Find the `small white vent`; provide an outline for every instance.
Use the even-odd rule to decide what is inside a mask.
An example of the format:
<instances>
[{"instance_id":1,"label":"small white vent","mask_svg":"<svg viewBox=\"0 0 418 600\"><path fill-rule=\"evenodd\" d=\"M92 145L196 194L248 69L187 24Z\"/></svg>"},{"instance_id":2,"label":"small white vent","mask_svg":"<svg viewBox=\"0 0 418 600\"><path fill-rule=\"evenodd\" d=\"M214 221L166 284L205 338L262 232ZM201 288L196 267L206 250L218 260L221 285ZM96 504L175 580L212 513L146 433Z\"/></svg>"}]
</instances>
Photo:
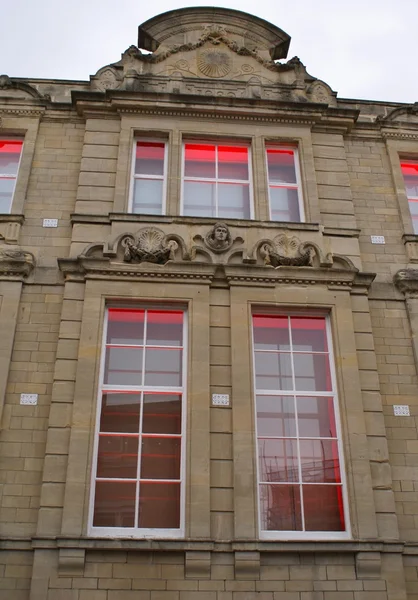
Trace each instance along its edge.
<instances>
[{"instance_id":1,"label":"small white vent","mask_svg":"<svg viewBox=\"0 0 418 600\"><path fill-rule=\"evenodd\" d=\"M46 228L56 228L58 225L58 219L43 219L43 227Z\"/></svg>"},{"instance_id":2,"label":"small white vent","mask_svg":"<svg viewBox=\"0 0 418 600\"><path fill-rule=\"evenodd\" d=\"M230 404L229 394L212 394L212 405L215 406L229 406Z\"/></svg>"},{"instance_id":3,"label":"small white vent","mask_svg":"<svg viewBox=\"0 0 418 600\"><path fill-rule=\"evenodd\" d=\"M385 237L383 236L379 236L375 235L374 237L372 234L371 239L371 243L374 244L385 244Z\"/></svg>"},{"instance_id":4,"label":"small white vent","mask_svg":"<svg viewBox=\"0 0 418 600\"><path fill-rule=\"evenodd\" d=\"M410 409L408 405L394 405L393 407L394 415L397 416L410 416Z\"/></svg>"},{"instance_id":5,"label":"small white vent","mask_svg":"<svg viewBox=\"0 0 418 600\"><path fill-rule=\"evenodd\" d=\"M38 394L28 394L22 393L20 396L20 404L23 405L37 405L38 399Z\"/></svg>"}]
</instances>

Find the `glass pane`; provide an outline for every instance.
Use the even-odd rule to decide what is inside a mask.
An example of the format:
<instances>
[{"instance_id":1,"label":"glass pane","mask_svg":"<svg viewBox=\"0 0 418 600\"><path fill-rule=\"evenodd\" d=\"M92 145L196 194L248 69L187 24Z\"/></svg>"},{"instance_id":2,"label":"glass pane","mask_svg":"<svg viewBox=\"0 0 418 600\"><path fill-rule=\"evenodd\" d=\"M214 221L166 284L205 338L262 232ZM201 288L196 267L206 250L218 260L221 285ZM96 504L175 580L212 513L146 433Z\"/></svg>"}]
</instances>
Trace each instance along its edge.
<instances>
[{"instance_id":1,"label":"glass pane","mask_svg":"<svg viewBox=\"0 0 418 600\"><path fill-rule=\"evenodd\" d=\"M14 189L15 185L15 178L0 178L0 213L9 213L10 211L13 194Z\"/></svg>"},{"instance_id":2,"label":"glass pane","mask_svg":"<svg viewBox=\"0 0 418 600\"><path fill-rule=\"evenodd\" d=\"M405 177L404 179L407 196L412 197L418 197L418 177Z\"/></svg>"},{"instance_id":3,"label":"glass pane","mask_svg":"<svg viewBox=\"0 0 418 600\"><path fill-rule=\"evenodd\" d=\"M281 187L270 187L271 218L273 221L296 222L301 222L298 196L298 189Z\"/></svg>"},{"instance_id":4,"label":"glass pane","mask_svg":"<svg viewBox=\"0 0 418 600\"><path fill-rule=\"evenodd\" d=\"M180 467L181 437L170 438L150 437L142 437L142 444L141 467L141 479L180 479Z\"/></svg>"},{"instance_id":5,"label":"glass pane","mask_svg":"<svg viewBox=\"0 0 418 600\"><path fill-rule=\"evenodd\" d=\"M183 322L183 312L148 311L147 316L147 345L164 346L182 346Z\"/></svg>"},{"instance_id":6,"label":"glass pane","mask_svg":"<svg viewBox=\"0 0 418 600\"><path fill-rule=\"evenodd\" d=\"M319 352L327 352L328 350L325 318L318 317L320 318L310 317L291 317L292 343L294 351Z\"/></svg>"},{"instance_id":7,"label":"glass pane","mask_svg":"<svg viewBox=\"0 0 418 600\"><path fill-rule=\"evenodd\" d=\"M330 375L328 354L310 354L297 353L293 354L295 374L295 386L297 391L332 391L331 375Z\"/></svg>"},{"instance_id":8,"label":"glass pane","mask_svg":"<svg viewBox=\"0 0 418 600\"><path fill-rule=\"evenodd\" d=\"M418 217L413 217L413 225L414 233L418 233Z\"/></svg>"},{"instance_id":9,"label":"glass pane","mask_svg":"<svg viewBox=\"0 0 418 600\"><path fill-rule=\"evenodd\" d=\"M293 396L263 396L259 395L257 398L257 432L258 436L291 437L295 437L296 433L295 410L294 405L295 401Z\"/></svg>"},{"instance_id":10,"label":"glass pane","mask_svg":"<svg viewBox=\"0 0 418 600\"><path fill-rule=\"evenodd\" d=\"M297 184L296 176L294 154L293 150L275 149L267 149L268 174L270 183L290 183Z\"/></svg>"},{"instance_id":11,"label":"glass pane","mask_svg":"<svg viewBox=\"0 0 418 600\"><path fill-rule=\"evenodd\" d=\"M142 384L142 357L143 351L142 349L122 347L109 347L106 351L105 366L104 383L114 385L124 385L137 386Z\"/></svg>"},{"instance_id":12,"label":"glass pane","mask_svg":"<svg viewBox=\"0 0 418 600\"><path fill-rule=\"evenodd\" d=\"M294 482L299 481L298 465L297 460L297 440L267 439L258 439L259 465L259 479L263 482Z\"/></svg>"},{"instance_id":13,"label":"glass pane","mask_svg":"<svg viewBox=\"0 0 418 600\"><path fill-rule=\"evenodd\" d=\"M343 503L341 486L326 485L305 485L303 488L303 498L305 522L305 529L308 531L345 531Z\"/></svg>"},{"instance_id":14,"label":"glass pane","mask_svg":"<svg viewBox=\"0 0 418 600\"><path fill-rule=\"evenodd\" d=\"M147 348L145 362L145 385L150 386L182 386L182 350L173 350L153 349Z\"/></svg>"},{"instance_id":15,"label":"glass pane","mask_svg":"<svg viewBox=\"0 0 418 600\"><path fill-rule=\"evenodd\" d=\"M140 174L162 176L164 175L164 158L165 144L156 142L145 142L141 141L137 142L135 168L135 174Z\"/></svg>"},{"instance_id":16,"label":"glass pane","mask_svg":"<svg viewBox=\"0 0 418 600\"><path fill-rule=\"evenodd\" d=\"M20 157L22 146L22 141L16 141L10 140L8 141L4 140L0 140L0 175L15 175L17 174Z\"/></svg>"},{"instance_id":17,"label":"glass pane","mask_svg":"<svg viewBox=\"0 0 418 600\"><path fill-rule=\"evenodd\" d=\"M249 176L248 171L248 149L245 147L240 147L218 146L218 178L221 179L244 180L248 180Z\"/></svg>"},{"instance_id":18,"label":"glass pane","mask_svg":"<svg viewBox=\"0 0 418 600\"><path fill-rule=\"evenodd\" d=\"M256 389L260 389L270 390L291 390L293 388L290 353L285 353L255 352Z\"/></svg>"},{"instance_id":19,"label":"glass pane","mask_svg":"<svg viewBox=\"0 0 418 600\"><path fill-rule=\"evenodd\" d=\"M300 440L300 448L302 475L303 482L316 483L340 483L341 481L338 454L338 448L336 440Z\"/></svg>"},{"instance_id":20,"label":"glass pane","mask_svg":"<svg viewBox=\"0 0 418 600\"><path fill-rule=\"evenodd\" d=\"M176 529L180 527L180 483L148 483L140 482L140 488L139 511L139 527L143 528Z\"/></svg>"},{"instance_id":21,"label":"glass pane","mask_svg":"<svg viewBox=\"0 0 418 600\"><path fill-rule=\"evenodd\" d=\"M254 315L253 319L254 333L254 341L255 349L266 350L290 350L289 331L289 322L287 317L273 316L262 316Z\"/></svg>"},{"instance_id":22,"label":"glass pane","mask_svg":"<svg viewBox=\"0 0 418 600\"><path fill-rule=\"evenodd\" d=\"M142 430L145 433L181 434L181 396L173 394L144 394L144 402Z\"/></svg>"},{"instance_id":23,"label":"glass pane","mask_svg":"<svg viewBox=\"0 0 418 600\"><path fill-rule=\"evenodd\" d=\"M98 481L96 484L93 526L98 527L134 527L135 515L135 506L136 482L102 482Z\"/></svg>"},{"instance_id":24,"label":"glass pane","mask_svg":"<svg viewBox=\"0 0 418 600\"><path fill-rule=\"evenodd\" d=\"M100 435L99 440L98 454L97 475L98 478L128 478L133 479L137 477L138 436L118 436Z\"/></svg>"},{"instance_id":25,"label":"glass pane","mask_svg":"<svg viewBox=\"0 0 418 600\"><path fill-rule=\"evenodd\" d=\"M163 192L163 180L143 179L135 179L134 184L133 202L132 211L134 213L161 215L162 214Z\"/></svg>"},{"instance_id":26,"label":"glass pane","mask_svg":"<svg viewBox=\"0 0 418 600\"><path fill-rule=\"evenodd\" d=\"M133 393L103 393L100 425L100 432L139 433L139 420L141 395Z\"/></svg>"},{"instance_id":27,"label":"glass pane","mask_svg":"<svg viewBox=\"0 0 418 600\"><path fill-rule=\"evenodd\" d=\"M418 200L409 200L409 205L410 211L412 216L418 216ZM1 179L0 181L1 183Z\"/></svg>"},{"instance_id":28,"label":"glass pane","mask_svg":"<svg viewBox=\"0 0 418 600\"><path fill-rule=\"evenodd\" d=\"M298 424L300 437L336 437L336 431L333 399L329 397L297 397Z\"/></svg>"},{"instance_id":29,"label":"glass pane","mask_svg":"<svg viewBox=\"0 0 418 600\"><path fill-rule=\"evenodd\" d=\"M143 345L144 317L144 310L118 309L109 309L108 317L107 340L107 344Z\"/></svg>"},{"instance_id":30,"label":"glass pane","mask_svg":"<svg viewBox=\"0 0 418 600\"><path fill-rule=\"evenodd\" d=\"M260 499L261 529L271 531L298 531L302 530L300 487L297 485L260 485Z\"/></svg>"},{"instance_id":31,"label":"glass pane","mask_svg":"<svg viewBox=\"0 0 418 600\"><path fill-rule=\"evenodd\" d=\"M212 178L216 178L216 153L214 145L196 144L185 144L185 168L184 173L186 177Z\"/></svg>"},{"instance_id":32,"label":"glass pane","mask_svg":"<svg viewBox=\"0 0 418 600\"><path fill-rule=\"evenodd\" d=\"M218 186L218 217L223 218L250 219L250 207L249 184L236 184L220 183Z\"/></svg>"},{"instance_id":33,"label":"glass pane","mask_svg":"<svg viewBox=\"0 0 418 600\"><path fill-rule=\"evenodd\" d=\"M187 216L216 217L215 192L215 183L196 182L184 181L184 215Z\"/></svg>"}]
</instances>

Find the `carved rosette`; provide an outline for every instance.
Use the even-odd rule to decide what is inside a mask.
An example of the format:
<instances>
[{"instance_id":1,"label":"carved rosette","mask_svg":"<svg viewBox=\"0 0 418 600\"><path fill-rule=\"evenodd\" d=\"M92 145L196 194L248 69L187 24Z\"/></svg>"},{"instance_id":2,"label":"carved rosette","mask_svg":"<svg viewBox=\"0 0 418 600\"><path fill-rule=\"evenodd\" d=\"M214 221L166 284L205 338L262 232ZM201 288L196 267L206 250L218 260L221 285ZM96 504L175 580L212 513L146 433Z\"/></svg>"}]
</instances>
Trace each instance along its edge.
<instances>
[{"instance_id":1,"label":"carved rosette","mask_svg":"<svg viewBox=\"0 0 418 600\"><path fill-rule=\"evenodd\" d=\"M280 234L271 242L267 241L260 246L260 254L264 259L265 264L275 267L282 266L311 266L312 262L312 249L304 246L296 236L288 236L285 234Z\"/></svg>"},{"instance_id":2,"label":"carved rosette","mask_svg":"<svg viewBox=\"0 0 418 600\"><path fill-rule=\"evenodd\" d=\"M169 259L174 260L174 254L178 247L178 243L173 239L167 239L167 237L161 230L154 228L145 228L139 232L136 236L131 235L127 235L120 241L125 250L123 260L126 262L149 262L159 264L165 264Z\"/></svg>"},{"instance_id":3,"label":"carved rosette","mask_svg":"<svg viewBox=\"0 0 418 600\"><path fill-rule=\"evenodd\" d=\"M35 259L32 253L19 250L8 249L0 248L0 276L13 277L27 277L33 269L35 265Z\"/></svg>"},{"instance_id":4,"label":"carved rosette","mask_svg":"<svg viewBox=\"0 0 418 600\"><path fill-rule=\"evenodd\" d=\"M232 66L232 60L229 54L221 50L213 48L210 48L199 53L198 55L197 64L200 71L209 78L220 78L224 77L230 73Z\"/></svg>"}]
</instances>

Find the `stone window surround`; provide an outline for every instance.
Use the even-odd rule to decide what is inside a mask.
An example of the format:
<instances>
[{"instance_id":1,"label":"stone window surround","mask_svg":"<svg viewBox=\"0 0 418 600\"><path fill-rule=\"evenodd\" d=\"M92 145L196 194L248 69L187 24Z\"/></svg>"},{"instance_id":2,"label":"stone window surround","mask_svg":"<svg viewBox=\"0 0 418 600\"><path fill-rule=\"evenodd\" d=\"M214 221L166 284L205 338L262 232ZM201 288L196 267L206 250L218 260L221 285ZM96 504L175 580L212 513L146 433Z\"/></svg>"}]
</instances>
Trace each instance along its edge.
<instances>
[{"instance_id":1,"label":"stone window surround","mask_svg":"<svg viewBox=\"0 0 418 600\"><path fill-rule=\"evenodd\" d=\"M223 140L249 143L252 153L254 220L270 221L269 211L267 166L265 158L265 148L273 144L292 146L298 149L301 180L301 194L304 200L305 223L320 222L320 213L310 125L299 124L291 125L278 123L275 127L268 124L268 133L260 130L260 125L247 124L241 128L240 135L236 136L236 127L230 123L223 123L221 132L217 124L215 135L213 124L185 120L178 129L179 121L172 118L166 118L160 129L155 129L155 120L142 118L132 115L122 115L117 164L114 200L114 212L128 212L132 174L132 155L136 139L143 138L168 141L168 145L166 214L171 215L180 215L180 210L182 145L184 140Z\"/></svg>"},{"instance_id":2,"label":"stone window surround","mask_svg":"<svg viewBox=\"0 0 418 600\"><path fill-rule=\"evenodd\" d=\"M250 541L259 539L257 520L257 487L256 483L254 401L248 390L252 390L252 376L249 367L251 356L251 312L253 306L284 311L288 309L318 309L329 312L332 329L344 451L341 464L346 465L348 502L353 539L376 539L376 518L374 502L370 499L372 486L361 393L356 353L350 292L330 290L323 286L284 288L278 285L274 288L248 287L232 282L231 289L231 333L233 408L234 505L235 539ZM210 538L209 469L209 310L209 283L193 281L186 291L184 284L130 281L113 281L110 296L108 279L85 281L86 291L82 320L79 353L83 358L77 366L66 488L61 532L63 536L88 535L87 526L97 392L97 371L100 360L100 344L106 303L115 299L133 302L161 300L162 296L171 305L177 302L188 306L190 324L189 339L190 343L188 389L189 395L186 464L186 539ZM342 357L349 363L343 369L341 365Z\"/></svg>"}]
</instances>

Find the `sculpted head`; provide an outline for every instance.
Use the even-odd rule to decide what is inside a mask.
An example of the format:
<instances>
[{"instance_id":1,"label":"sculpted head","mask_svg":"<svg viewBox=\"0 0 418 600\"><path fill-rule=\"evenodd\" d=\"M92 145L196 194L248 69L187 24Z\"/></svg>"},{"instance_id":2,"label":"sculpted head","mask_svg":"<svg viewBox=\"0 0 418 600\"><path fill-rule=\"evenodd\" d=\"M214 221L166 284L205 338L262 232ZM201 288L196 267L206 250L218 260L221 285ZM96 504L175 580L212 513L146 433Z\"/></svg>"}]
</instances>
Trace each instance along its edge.
<instances>
[{"instance_id":1,"label":"sculpted head","mask_svg":"<svg viewBox=\"0 0 418 600\"><path fill-rule=\"evenodd\" d=\"M229 231L227 227L224 223L218 223L214 225L213 233L213 237L216 242L221 243L228 241L229 235Z\"/></svg>"}]
</instances>

